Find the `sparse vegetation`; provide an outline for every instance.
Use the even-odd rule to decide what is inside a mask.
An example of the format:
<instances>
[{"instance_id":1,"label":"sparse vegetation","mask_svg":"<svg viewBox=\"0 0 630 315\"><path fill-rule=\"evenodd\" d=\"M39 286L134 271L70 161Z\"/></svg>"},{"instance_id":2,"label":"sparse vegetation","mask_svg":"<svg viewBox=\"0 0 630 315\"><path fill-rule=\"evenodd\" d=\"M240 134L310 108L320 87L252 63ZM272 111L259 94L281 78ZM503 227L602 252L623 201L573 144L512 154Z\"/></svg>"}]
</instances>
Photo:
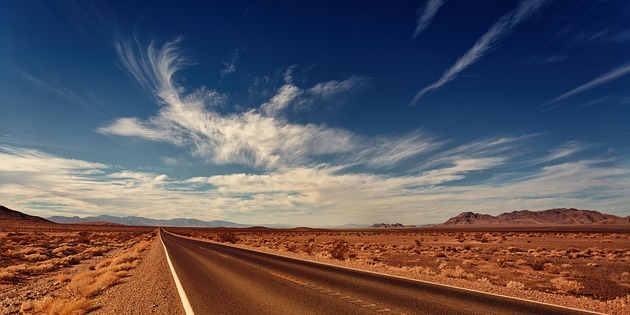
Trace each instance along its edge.
<instances>
[{"instance_id":1,"label":"sparse vegetation","mask_svg":"<svg viewBox=\"0 0 630 315\"><path fill-rule=\"evenodd\" d=\"M97 307L91 299L116 283L138 264L139 254L148 247L156 234L151 228L96 226L78 226L48 225L44 227L19 227L20 232L2 230L17 227L0 225L0 298L5 304L1 306L5 314L16 314L20 312L26 314L85 314ZM48 278L54 286L41 287L36 284ZM76 273L76 270L87 268L87 264L94 264L90 270Z\"/></svg>"},{"instance_id":2,"label":"sparse vegetation","mask_svg":"<svg viewBox=\"0 0 630 315\"><path fill-rule=\"evenodd\" d=\"M381 230L343 231L257 230L235 230L169 229L177 234L184 233L192 237L229 242L232 234L237 237L239 246L261 249L272 252L319 260L414 278L447 283L455 282L465 287L467 282L476 289L493 288L491 292L496 292L498 287L505 289L508 294L524 291L530 295L534 292L559 294L568 297L577 296L611 305L621 305L630 293L630 249L627 245L630 240L630 233L540 232L505 232L483 231L462 232L436 231L403 231Z\"/></svg>"},{"instance_id":3,"label":"sparse vegetation","mask_svg":"<svg viewBox=\"0 0 630 315\"><path fill-rule=\"evenodd\" d=\"M225 232L223 233L219 233L217 237L220 242L228 243L232 243L233 244L238 243L239 239L239 238L235 233L229 232Z\"/></svg>"},{"instance_id":4,"label":"sparse vegetation","mask_svg":"<svg viewBox=\"0 0 630 315\"><path fill-rule=\"evenodd\" d=\"M342 239L338 239L333 242L332 247L329 251L330 255L334 258L340 260L345 260L347 259L352 255L349 243Z\"/></svg>"}]
</instances>

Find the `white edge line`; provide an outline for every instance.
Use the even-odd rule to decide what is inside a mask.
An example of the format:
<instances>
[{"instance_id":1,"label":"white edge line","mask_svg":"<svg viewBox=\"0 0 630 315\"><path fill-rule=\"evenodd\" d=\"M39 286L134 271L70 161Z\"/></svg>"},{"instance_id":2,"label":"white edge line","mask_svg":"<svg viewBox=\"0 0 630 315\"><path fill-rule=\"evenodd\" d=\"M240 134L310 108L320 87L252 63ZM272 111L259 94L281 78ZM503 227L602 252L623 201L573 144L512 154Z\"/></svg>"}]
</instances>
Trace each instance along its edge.
<instances>
[{"instance_id":1,"label":"white edge line","mask_svg":"<svg viewBox=\"0 0 630 315\"><path fill-rule=\"evenodd\" d=\"M286 256L274 253L267 252L255 249L244 248L230 244L211 241L206 239L202 239L184 236L165 231L167 233L175 235L178 237L191 239L205 242L220 245L266 254L296 260L312 263L345 269L362 272L374 274L382 276L390 277L422 283L446 287L461 290L484 294L505 298L522 301L561 308L570 310L583 312L600 315L606 315L608 314L588 310L570 307L566 306L543 302L516 297L504 295L496 293L488 292L467 288L459 287L451 285L438 283L425 280L416 279L373 271L360 269L352 267L331 264L329 263L310 260L302 258Z\"/></svg>"},{"instance_id":2,"label":"white edge line","mask_svg":"<svg viewBox=\"0 0 630 315\"><path fill-rule=\"evenodd\" d=\"M186 295L182 285L173 266L166 247L162 239L161 230L160 228L160 240L163 246L171 273L174 279L176 286L178 292L186 315L194 315L194 312Z\"/></svg>"}]
</instances>

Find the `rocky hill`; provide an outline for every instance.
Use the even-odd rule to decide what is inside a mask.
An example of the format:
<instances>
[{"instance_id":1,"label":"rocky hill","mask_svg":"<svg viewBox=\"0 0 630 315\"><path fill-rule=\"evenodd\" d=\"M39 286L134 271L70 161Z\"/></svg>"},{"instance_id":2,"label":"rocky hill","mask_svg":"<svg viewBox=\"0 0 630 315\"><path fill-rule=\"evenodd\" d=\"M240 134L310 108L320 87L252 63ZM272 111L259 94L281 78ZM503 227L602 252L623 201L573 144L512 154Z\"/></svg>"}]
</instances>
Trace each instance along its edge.
<instances>
[{"instance_id":1,"label":"rocky hill","mask_svg":"<svg viewBox=\"0 0 630 315\"><path fill-rule=\"evenodd\" d=\"M18 211L10 209L6 207L0 205L0 222L6 222L29 223L52 223L52 222L37 216L28 215Z\"/></svg>"},{"instance_id":2,"label":"rocky hill","mask_svg":"<svg viewBox=\"0 0 630 315\"><path fill-rule=\"evenodd\" d=\"M522 210L505 213L495 216L470 212L464 212L446 221L443 225L571 225L594 224L630 224L630 217L623 217L607 214L603 214L597 211L589 210L580 210L572 208L558 208L541 211Z\"/></svg>"},{"instance_id":3,"label":"rocky hill","mask_svg":"<svg viewBox=\"0 0 630 315\"><path fill-rule=\"evenodd\" d=\"M404 224L398 223L390 224L392 223L376 223L372 225L371 224L370 228L402 228L406 226Z\"/></svg>"}]
</instances>

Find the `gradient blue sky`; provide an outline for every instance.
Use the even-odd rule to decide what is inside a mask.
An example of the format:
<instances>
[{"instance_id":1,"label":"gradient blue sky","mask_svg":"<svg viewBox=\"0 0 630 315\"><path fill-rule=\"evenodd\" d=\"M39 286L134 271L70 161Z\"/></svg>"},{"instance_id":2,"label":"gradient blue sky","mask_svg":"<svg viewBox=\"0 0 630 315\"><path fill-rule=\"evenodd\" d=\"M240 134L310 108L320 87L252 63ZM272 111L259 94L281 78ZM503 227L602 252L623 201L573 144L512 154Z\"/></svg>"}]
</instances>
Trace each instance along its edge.
<instances>
[{"instance_id":1,"label":"gradient blue sky","mask_svg":"<svg viewBox=\"0 0 630 315\"><path fill-rule=\"evenodd\" d=\"M591 209L624 216L630 213L630 5L624 1L440 1L310 1L40 1L2 0L0 6L0 204L38 215L136 215L154 218L192 217L205 220L219 219L253 224L280 223L311 226L378 222L437 223L466 210L493 214L520 209L541 210L556 207Z\"/></svg>"}]
</instances>

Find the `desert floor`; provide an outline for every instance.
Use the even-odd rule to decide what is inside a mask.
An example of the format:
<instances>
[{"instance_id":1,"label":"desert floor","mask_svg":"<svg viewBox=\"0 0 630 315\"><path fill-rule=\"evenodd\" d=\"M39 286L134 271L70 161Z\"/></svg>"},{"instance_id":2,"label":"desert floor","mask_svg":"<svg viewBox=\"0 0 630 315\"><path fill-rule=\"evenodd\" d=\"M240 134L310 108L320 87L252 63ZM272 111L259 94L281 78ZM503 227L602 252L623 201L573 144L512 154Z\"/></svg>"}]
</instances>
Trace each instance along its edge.
<instances>
[{"instance_id":1,"label":"desert floor","mask_svg":"<svg viewBox=\"0 0 630 315\"><path fill-rule=\"evenodd\" d=\"M548 229L516 227L512 228L440 229L435 228L386 230L371 229L338 231L334 230L300 229L278 230L261 228L243 229L190 229L168 228L173 233L284 255L451 285L545 302L614 314L627 314L630 309L630 231L613 227Z\"/></svg>"},{"instance_id":2,"label":"desert floor","mask_svg":"<svg viewBox=\"0 0 630 315\"><path fill-rule=\"evenodd\" d=\"M103 225L14 224L3 222L0 226L0 314L83 314L92 312L103 314L123 313L132 314L147 314L146 310L157 311L166 311L171 314L181 314L181 306L172 282L172 278L164 260L163 250L157 236L157 228L131 227Z\"/></svg>"}]
</instances>

